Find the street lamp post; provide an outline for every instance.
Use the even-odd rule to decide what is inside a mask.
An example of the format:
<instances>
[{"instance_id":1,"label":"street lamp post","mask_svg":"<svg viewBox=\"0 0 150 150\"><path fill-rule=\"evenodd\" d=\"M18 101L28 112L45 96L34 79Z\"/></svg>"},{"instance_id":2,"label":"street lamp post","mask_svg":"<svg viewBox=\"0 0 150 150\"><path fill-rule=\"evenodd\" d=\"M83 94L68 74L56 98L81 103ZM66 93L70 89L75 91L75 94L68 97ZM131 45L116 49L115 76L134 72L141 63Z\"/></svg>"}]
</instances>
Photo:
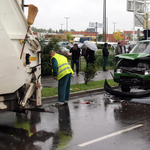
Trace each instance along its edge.
<instances>
[{"instance_id":1,"label":"street lamp post","mask_svg":"<svg viewBox=\"0 0 150 150\"><path fill-rule=\"evenodd\" d=\"M61 25L61 29L62 31L62 26L65 24L60 24Z\"/></svg>"},{"instance_id":2,"label":"street lamp post","mask_svg":"<svg viewBox=\"0 0 150 150\"><path fill-rule=\"evenodd\" d=\"M61 33L63 33L63 32L62 28L63 30L62 26L65 24L60 24L61 26Z\"/></svg>"},{"instance_id":3,"label":"street lamp post","mask_svg":"<svg viewBox=\"0 0 150 150\"><path fill-rule=\"evenodd\" d=\"M114 26L114 34L115 32L115 26L116 22L113 22Z\"/></svg>"},{"instance_id":4,"label":"street lamp post","mask_svg":"<svg viewBox=\"0 0 150 150\"><path fill-rule=\"evenodd\" d=\"M71 19L69 17L65 17L66 21L66 31L68 31L68 19Z\"/></svg>"}]
</instances>

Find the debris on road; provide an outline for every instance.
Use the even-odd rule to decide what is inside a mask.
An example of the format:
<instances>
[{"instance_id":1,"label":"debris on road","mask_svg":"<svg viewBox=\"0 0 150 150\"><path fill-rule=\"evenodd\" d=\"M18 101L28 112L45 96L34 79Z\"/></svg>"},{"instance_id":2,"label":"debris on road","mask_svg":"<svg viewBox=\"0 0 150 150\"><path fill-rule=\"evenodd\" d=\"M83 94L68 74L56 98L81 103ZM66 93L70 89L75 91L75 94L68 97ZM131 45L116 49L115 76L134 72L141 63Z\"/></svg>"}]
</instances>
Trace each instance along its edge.
<instances>
[{"instance_id":1,"label":"debris on road","mask_svg":"<svg viewBox=\"0 0 150 150\"><path fill-rule=\"evenodd\" d=\"M87 102L83 102L80 104L90 104L90 101L85 101Z\"/></svg>"}]
</instances>

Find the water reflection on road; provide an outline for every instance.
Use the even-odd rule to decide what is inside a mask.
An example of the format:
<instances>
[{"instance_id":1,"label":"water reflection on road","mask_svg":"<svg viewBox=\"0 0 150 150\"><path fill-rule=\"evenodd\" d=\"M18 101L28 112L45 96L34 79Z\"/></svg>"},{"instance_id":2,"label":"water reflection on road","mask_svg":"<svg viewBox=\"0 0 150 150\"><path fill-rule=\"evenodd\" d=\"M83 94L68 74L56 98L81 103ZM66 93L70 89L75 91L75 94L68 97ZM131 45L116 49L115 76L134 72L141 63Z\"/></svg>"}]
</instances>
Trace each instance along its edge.
<instances>
[{"instance_id":1,"label":"water reflection on road","mask_svg":"<svg viewBox=\"0 0 150 150\"><path fill-rule=\"evenodd\" d=\"M111 147L112 149L119 150L123 150L128 149L132 147L133 150L149 149L150 147L150 132L149 128L150 124L150 98L140 99L134 99L126 101L125 99L120 99L116 97L102 93L101 94L97 93L99 94L87 95L80 97L75 97L71 99L68 106L64 106L59 108L52 107L49 101L44 101L43 108L50 110L55 112L53 113L49 113L37 112L29 111L28 115L11 112L0 113L0 149L3 150L14 150L28 150L32 149L37 150L53 150L57 149L74 150L82 149L83 150L88 149L92 149L99 150L100 145L102 149L107 150ZM106 140L97 142L86 147L80 147L77 145L109 134L140 123L144 124L144 126L122 135L113 137Z\"/></svg>"}]
</instances>

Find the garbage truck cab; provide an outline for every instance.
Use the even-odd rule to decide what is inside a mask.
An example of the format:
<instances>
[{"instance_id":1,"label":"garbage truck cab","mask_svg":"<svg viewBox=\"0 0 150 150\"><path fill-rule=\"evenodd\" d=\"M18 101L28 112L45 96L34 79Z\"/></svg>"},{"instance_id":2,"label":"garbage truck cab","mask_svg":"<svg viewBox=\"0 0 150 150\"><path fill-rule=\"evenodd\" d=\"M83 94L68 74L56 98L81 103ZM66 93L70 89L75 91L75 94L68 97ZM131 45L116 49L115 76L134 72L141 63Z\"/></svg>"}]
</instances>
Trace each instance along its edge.
<instances>
[{"instance_id":1,"label":"garbage truck cab","mask_svg":"<svg viewBox=\"0 0 150 150\"><path fill-rule=\"evenodd\" d=\"M28 8L28 18L26 18L22 9L21 0L1 0L0 3L0 66L1 70L0 77L0 110L18 111L19 110L30 109L36 106L41 106L41 80L40 76L41 72L41 48L39 42L35 38L31 29L30 30L30 26L33 22L35 17L38 10L34 5L29 5Z\"/></svg>"}]
</instances>

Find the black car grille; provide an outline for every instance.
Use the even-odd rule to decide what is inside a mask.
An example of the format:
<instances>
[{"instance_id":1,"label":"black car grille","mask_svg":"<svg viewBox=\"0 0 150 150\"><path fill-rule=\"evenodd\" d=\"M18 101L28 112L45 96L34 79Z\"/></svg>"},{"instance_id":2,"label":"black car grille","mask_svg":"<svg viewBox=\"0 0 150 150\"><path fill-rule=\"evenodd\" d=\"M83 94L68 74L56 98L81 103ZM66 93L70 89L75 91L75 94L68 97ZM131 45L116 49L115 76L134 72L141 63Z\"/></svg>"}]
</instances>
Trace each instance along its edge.
<instances>
[{"instance_id":1,"label":"black car grille","mask_svg":"<svg viewBox=\"0 0 150 150\"><path fill-rule=\"evenodd\" d=\"M133 77L123 76L122 78L121 76L119 80L123 83L128 83L132 85L133 84L134 85L138 84L142 84L143 83L143 79L138 77Z\"/></svg>"},{"instance_id":2,"label":"black car grille","mask_svg":"<svg viewBox=\"0 0 150 150\"><path fill-rule=\"evenodd\" d=\"M135 74L144 75L144 71L136 71L138 70L131 71L127 70L123 70L122 73L124 73L131 74L129 73Z\"/></svg>"},{"instance_id":3,"label":"black car grille","mask_svg":"<svg viewBox=\"0 0 150 150\"><path fill-rule=\"evenodd\" d=\"M144 75L145 71L146 68L142 68L132 67L134 68L128 67L119 67L122 69L122 73L133 74L135 74Z\"/></svg>"}]
</instances>

